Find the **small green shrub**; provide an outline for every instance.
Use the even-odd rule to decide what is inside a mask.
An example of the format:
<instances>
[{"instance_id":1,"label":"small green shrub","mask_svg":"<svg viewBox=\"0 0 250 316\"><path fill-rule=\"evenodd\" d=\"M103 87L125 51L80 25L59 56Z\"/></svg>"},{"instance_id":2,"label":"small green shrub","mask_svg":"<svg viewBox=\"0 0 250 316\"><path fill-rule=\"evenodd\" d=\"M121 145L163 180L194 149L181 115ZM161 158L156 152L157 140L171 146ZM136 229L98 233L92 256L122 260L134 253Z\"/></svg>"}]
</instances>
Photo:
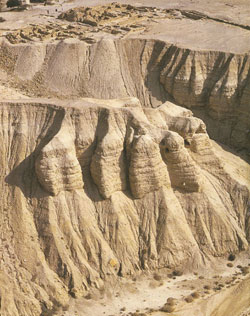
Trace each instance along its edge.
<instances>
[{"instance_id":1,"label":"small green shrub","mask_svg":"<svg viewBox=\"0 0 250 316\"><path fill-rule=\"evenodd\" d=\"M230 254L228 257L229 262L230 261L234 261L236 257L234 254Z\"/></svg>"},{"instance_id":2,"label":"small green shrub","mask_svg":"<svg viewBox=\"0 0 250 316\"><path fill-rule=\"evenodd\" d=\"M21 1L19 0L8 0L7 3L7 7L15 7L21 5Z\"/></svg>"}]
</instances>

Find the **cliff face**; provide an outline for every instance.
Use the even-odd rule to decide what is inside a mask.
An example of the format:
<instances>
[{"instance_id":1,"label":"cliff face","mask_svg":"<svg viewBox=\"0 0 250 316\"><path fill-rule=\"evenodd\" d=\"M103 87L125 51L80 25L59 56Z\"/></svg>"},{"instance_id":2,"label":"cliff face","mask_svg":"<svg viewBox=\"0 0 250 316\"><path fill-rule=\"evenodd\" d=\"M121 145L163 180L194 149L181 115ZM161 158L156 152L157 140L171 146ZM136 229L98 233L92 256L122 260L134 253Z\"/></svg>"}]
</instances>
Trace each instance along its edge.
<instances>
[{"instance_id":1,"label":"cliff face","mask_svg":"<svg viewBox=\"0 0 250 316\"><path fill-rule=\"evenodd\" d=\"M196 114L206 122L210 134L213 138L240 149L249 149L249 126L250 122L249 111L250 79L250 59L248 53L241 54L204 50L193 50L182 48L157 40L126 38L128 39L104 39L91 45L71 38L58 43L44 43L12 45L4 41L2 42L1 57L1 68L8 71L12 85L19 87L29 95L33 96L86 97L92 97L105 99L132 96L136 96L145 107L156 107L168 99L172 99L176 103L194 110Z\"/></svg>"},{"instance_id":2,"label":"cliff face","mask_svg":"<svg viewBox=\"0 0 250 316\"><path fill-rule=\"evenodd\" d=\"M250 198L249 189L227 172L214 150L202 121L193 117L191 112L168 102L155 109L142 107L138 101L129 98L115 101L85 100L64 104L38 101L2 102L0 108L0 137L1 141L0 160L1 171L0 236L1 258L0 281L1 315L48 315L53 305L66 305L70 295L76 297L86 294L90 287L102 288L104 281L121 274L128 275L142 269L152 269L169 265L174 267L190 263L197 266L211 256L221 256L247 248L250 240L250 220L247 211Z\"/></svg>"},{"instance_id":3,"label":"cliff face","mask_svg":"<svg viewBox=\"0 0 250 316\"><path fill-rule=\"evenodd\" d=\"M5 39L0 40L0 91L3 99L12 98L13 92L19 101L2 101L0 105L0 183L1 187L0 208L0 315L9 316L50 315L57 306L66 305L70 297L85 296L91 288L103 289L104 282L122 276L131 275L143 269L148 270L169 266L174 268L191 265L196 268L212 257L228 255L248 248L250 240L250 223L249 206L250 200L248 170L243 161L226 159L227 153L214 146L208 136L239 149L250 149L250 102L250 54L183 48L157 39L135 38L114 38L110 35L109 39L92 38L90 42L74 39L46 42L11 44ZM47 30L45 25L43 31L36 27L45 37ZM20 33L19 40L27 33ZM48 97L58 101L48 101ZM241 168L245 170L241 176Z\"/></svg>"}]
</instances>

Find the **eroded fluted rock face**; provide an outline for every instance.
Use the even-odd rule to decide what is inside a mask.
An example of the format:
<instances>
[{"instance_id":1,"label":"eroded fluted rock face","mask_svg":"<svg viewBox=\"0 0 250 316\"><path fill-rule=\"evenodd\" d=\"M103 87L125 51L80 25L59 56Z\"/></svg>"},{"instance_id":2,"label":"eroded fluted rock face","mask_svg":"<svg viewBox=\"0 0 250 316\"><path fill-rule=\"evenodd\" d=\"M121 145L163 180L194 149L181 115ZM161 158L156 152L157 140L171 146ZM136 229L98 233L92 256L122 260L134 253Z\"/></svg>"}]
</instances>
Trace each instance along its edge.
<instances>
[{"instance_id":1,"label":"eroded fluted rock face","mask_svg":"<svg viewBox=\"0 0 250 316\"><path fill-rule=\"evenodd\" d=\"M237 54L233 53L205 50L193 50L186 48L181 48L163 41L148 39L128 39L105 39L98 41L92 45L80 41L68 39L60 43L11 45L5 41L1 41L1 60L9 62L2 62L0 68L7 71L17 86L21 86L28 95L36 96L91 97L106 99L136 96L140 100L144 107L158 107L171 96L175 103L192 109L201 118L205 121L210 134L214 139L239 149L250 149L249 117L250 105L249 99L250 93L250 58L249 53Z\"/></svg>"},{"instance_id":2,"label":"eroded fluted rock face","mask_svg":"<svg viewBox=\"0 0 250 316\"><path fill-rule=\"evenodd\" d=\"M109 198L115 191L125 191L127 187L126 164L126 156L124 148L124 141L126 130L126 123L123 117L117 113L112 113L108 110L101 115L100 122L101 120L99 131L100 130L97 147L91 161L91 175L101 194L105 198Z\"/></svg>"},{"instance_id":3,"label":"eroded fluted rock face","mask_svg":"<svg viewBox=\"0 0 250 316\"><path fill-rule=\"evenodd\" d=\"M201 173L198 167L190 156L187 150L184 146L184 140L177 134L172 133L172 135L167 135L161 143L162 153L163 158L168 167L169 172L172 186L183 189L186 191L197 192L201 190L202 182L202 178Z\"/></svg>"},{"instance_id":4,"label":"eroded fluted rock face","mask_svg":"<svg viewBox=\"0 0 250 316\"><path fill-rule=\"evenodd\" d=\"M179 104L195 110L197 107L197 114L207 120L210 135L222 142L229 144L242 149L249 148L249 112L250 106L249 97L249 71L250 63L249 54L238 54L209 51L194 51L187 49L178 49L172 47L169 48L168 61L161 70L160 75L160 81L164 86L166 90L175 100Z\"/></svg>"},{"instance_id":5,"label":"eroded fluted rock face","mask_svg":"<svg viewBox=\"0 0 250 316\"><path fill-rule=\"evenodd\" d=\"M161 156L160 151L159 144L155 143L152 138L148 135L135 135L133 140L130 159L129 166L129 174L130 186L132 194L135 198L142 198L146 194L152 191L157 190L164 186L169 186L170 184L169 176Z\"/></svg>"},{"instance_id":6,"label":"eroded fluted rock face","mask_svg":"<svg viewBox=\"0 0 250 316\"><path fill-rule=\"evenodd\" d=\"M144 109L134 100L124 102L98 101L88 99L64 106L35 101L4 103L0 104L0 167L1 202L0 207L0 228L2 233L0 237L1 257L0 282L1 312L4 316L26 316L47 315L53 306L66 305L70 296L84 296L92 287L101 288L104 281L116 278L117 274L130 275L141 269L152 269L170 265L175 266L190 262L197 267L211 256L221 256L247 248L249 241L249 185L238 181L226 170L214 151L203 122L193 117L191 112L169 103L161 105L158 109Z\"/></svg>"},{"instance_id":7,"label":"eroded fluted rock face","mask_svg":"<svg viewBox=\"0 0 250 316\"><path fill-rule=\"evenodd\" d=\"M69 129L62 127L58 135L55 136L51 142L42 149L38 156L36 160L35 167L37 176L40 183L46 191L56 196L60 191L65 190L71 191L77 189L82 189L84 185L82 178L82 172L80 164L76 156L75 146Z\"/></svg>"}]
</instances>

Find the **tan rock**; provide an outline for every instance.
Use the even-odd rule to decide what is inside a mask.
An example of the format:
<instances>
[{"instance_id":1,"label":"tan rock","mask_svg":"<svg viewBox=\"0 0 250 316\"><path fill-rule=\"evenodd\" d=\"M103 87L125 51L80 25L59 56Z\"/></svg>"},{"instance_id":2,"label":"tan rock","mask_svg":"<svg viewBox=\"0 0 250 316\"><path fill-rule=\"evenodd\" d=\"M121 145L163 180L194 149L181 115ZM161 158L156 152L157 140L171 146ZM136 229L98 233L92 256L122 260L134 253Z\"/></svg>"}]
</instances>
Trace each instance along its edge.
<instances>
[{"instance_id":1,"label":"tan rock","mask_svg":"<svg viewBox=\"0 0 250 316\"><path fill-rule=\"evenodd\" d=\"M130 160L129 165L129 176L131 191L135 198L141 198L147 193L157 190L163 186L169 186L170 184L168 173L166 167L163 162L161 157L159 145L153 141L150 135L145 135L134 135L134 139L132 145Z\"/></svg>"},{"instance_id":2,"label":"tan rock","mask_svg":"<svg viewBox=\"0 0 250 316\"><path fill-rule=\"evenodd\" d=\"M36 160L35 165L36 173L40 183L46 191L56 195L63 190L71 191L77 189L82 189L84 185L82 178L82 172L81 167L77 159L76 154L73 137L70 132L70 129L66 127L64 123L60 131L47 145L43 147Z\"/></svg>"},{"instance_id":3,"label":"tan rock","mask_svg":"<svg viewBox=\"0 0 250 316\"><path fill-rule=\"evenodd\" d=\"M205 131L203 123L191 117L189 112L178 110L173 105L173 112L178 112L175 124L177 133L168 129L174 119L160 109L151 109L149 113L139 106L124 106L124 101L102 102L97 104L92 100L45 102L27 99L22 101L3 102L0 106L0 139L2 146L0 152L0 174L2 193L0 208L0 223L4 238L0 237L2 245L0 283L5 284L8 280L9 287L1 286L1 311L7 315L17 315L19 311L28 316L41 314L41 301L46 305L46 312L50 311L55 303L64 306L69 301L69 294L74 297L86 296L87 292L92 286L100 288L107 277L116 278L118 273L125 276L141 269L154 269L170 265L178 266L191 264L197 266L203 265L204 257L227 255L247 248L249 236L249 217L247 212L249 193L247 178L239 182L221 159ZM152 110L161 119L159 124L154 124ZM191 144L185 147L184 138L188 136Z\"/></svg>"}]
</instances>

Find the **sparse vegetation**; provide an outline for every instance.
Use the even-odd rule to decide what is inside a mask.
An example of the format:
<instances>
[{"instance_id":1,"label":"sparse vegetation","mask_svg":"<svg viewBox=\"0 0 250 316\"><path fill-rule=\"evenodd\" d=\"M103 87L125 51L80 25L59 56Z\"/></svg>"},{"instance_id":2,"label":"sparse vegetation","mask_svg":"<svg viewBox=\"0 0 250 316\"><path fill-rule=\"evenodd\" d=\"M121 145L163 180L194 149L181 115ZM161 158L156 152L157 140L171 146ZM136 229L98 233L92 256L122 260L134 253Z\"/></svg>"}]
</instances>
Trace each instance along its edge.
<instances>
[{"instance_id":1,"label":"sparse vegetation","mask_svg":"<svg viewBox=\"0 0 250 316\"><path fill-rule=\"evenodd\" d=\"M232 138L241 149L245 142L238 141L238 135L244 134L239 116L244 117L249 88L248 51L233 53L230 40L222 45L228 52L221 51L214 37L205 38L203 43L196 42L194 50L190 39L198 38L207 29L199 29L200 18L204 26L210 22L200 15L196 21L189 21L178 4L178 20L165 8L135 7L113 3L95 8L85 7L81 17L75 6L73 20L56 19L67 7L63 0L52 6L44 6L21 5L30 12L22 12L17 7L1 14L8 20L2 28L3 43L0 50L0 88L23 92L34 99L10 101L5 97L1 107L1 178L2 196L0 217L3 272L1 276L0 314L21 314L28 316L77 315L78 308L88 315L113 315L149 316L152 303L158 315L160 310L168 315L184 309L192 316L195 306L204 308L202 297L230 285L232 276L237 271L239 286L218 295L234 292L232 304L240 300L241 289L249 293L244 275L249 274L249 267L235 266L240 262L247 266L249 253L233 254L248 246L248 224L244 217L248 193L241 181L237 182L236 170L245 169L238 156L231 161L232 153L217 148L215 142L210 142L204 123L183 106L199 106L200 118L210 115L222 124L223 138L228 139L227 130L236 125ZM220 300L209 297L209 313ZM20 0L7 0L9 8L20 5ZM213 21L213 31L221 24L217 21ZM209 129L213 129L213 119L209 116ZM183 33L179 38L179 17ZM221 273L214 280L211 273ZM212 134L217 139L217 126ZM185 35L185 25L190 33ZM227 25L222 22L226 33ZM221 14L213 10L217 17Z\"/></svg>"},{"instance_id":2,"label":"sparse vegetation","mask_svg":"<svg viewBox=\"0 0 250 316\"><path fill-rule=\"evenodd\" d=\"M174 297L169 297L167 300L167 304L172 305L173 306L177 304L177 299L173 298Z\"/></svg>"},{"instance_id":3,"label":"sparse vegetation","mask_svg":"<svg viewBox=\"0 0 250 316\"><path fill-rule=\"evenodd\" d=\"M249 267L245 266L246 267L242 267L241 270L242 274L245 275L249 273Z\"/></svg>"},{"instance_id":4,"label":"sparse vegetation","mask_svg":"<svg viewBox=\"0 0 250 316\"><path fill-rule=\"evenodd\" d=\"M182 276L183 275L183 271L179 270L174 270L173 272L173 276Z\"/></svg>"},{"instance_id":5,"label":"sparse vegetation","mask_svg":"<svg viewBox=\"0 0 250 316\"><path fill-rule=\"evenodd\" d=\"M7 7L10 7L8 8L12 7L16 7L20 5L21 5L21 1L19 0L8 0L7 3Z\"/></svg>"},{"instance_id":6,"label":"sparse vegetation","mask_svg":"<svg viewBox=\"0 0 250 316\"><path fill-rule=\"evenodd\" d=\"M153 278L157 281L161 281L162 280L162 276L157 273L154 273Z\"/></svg>"},{"instance_id":7,"label":"sparse vegetation","mask_svg":"<svg viewBox=\"0 0 250 316\"><path fill-rule=\"evenodd\" d=\"M236 257L234 254L230 254L228 257L229 262L230 261L234 261Z\"/></svg>"},{"instance_id":8,"label":"sparse vegetation","mask_svg":"<svg viewBox=\"0 0 250 316\"><path fill-rule=\"evenodd\" d=\"M198 297L199 299L200 295L197 291L195 293L194 291L191 295L192 297L197 299Z\"/></svg>"},{"instance_id":9,"label":"sparse vegetation","mask_svg":"<svg viewBox=\"0 0 250 316\"><path fill-rule=\"evenodd\" d=\"M190 303L194 301L194 298L190 295L186 297L185 300L187 303Z\"/></svg>"},{"instance_id":10,"label":"sparse vegetation","mask_svg":"<svg viewBox=\"0 0 250 316\"><path fill-rule=\"evenodd\" d=\"M85 299L89 300L93 297L92 296L89 292L85 297Z\"/></svg>"},{"instance_id":11,"label":"sparse vegetation","mask_svg":"<svg viewBox=\"0 0 250 316\"><path fill-rule=\"evenodd\" d=\"M161 309L161 311L165 312L170 313L175 311L175 306L173 305L171 305L167 303L167 304L164 305Z\"/></svg>"}]
</instances>

